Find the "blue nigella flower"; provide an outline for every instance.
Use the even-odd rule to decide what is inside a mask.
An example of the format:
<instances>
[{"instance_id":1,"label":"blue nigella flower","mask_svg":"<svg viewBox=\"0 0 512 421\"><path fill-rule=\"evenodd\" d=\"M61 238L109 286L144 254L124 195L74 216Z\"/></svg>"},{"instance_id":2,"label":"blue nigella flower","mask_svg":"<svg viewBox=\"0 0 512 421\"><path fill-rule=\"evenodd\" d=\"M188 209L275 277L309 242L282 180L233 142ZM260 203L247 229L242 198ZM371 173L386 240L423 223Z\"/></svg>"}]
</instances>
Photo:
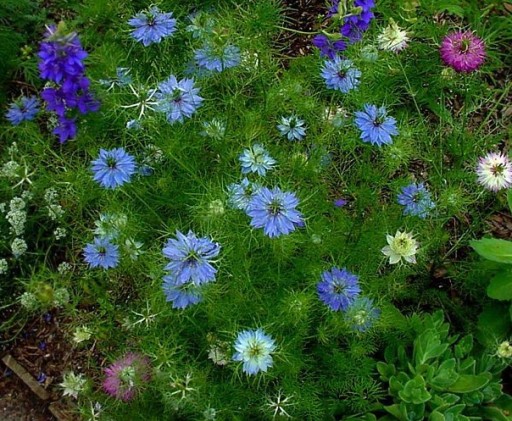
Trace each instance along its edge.
<instances>
[{"instance_id":1,"label":"blue nigella flower","mask_svg":"<svg viewBox=\"0 0 512 421\"><path fill-rule=\"evenodd\" d=\"M364 111L360 111L355 113L356 118L355 123L361 131L360 138L365 142L380 146L384 144L392 144L392 136L397 135L398 131L396 127L396 120L392 117L388 117L385 107L378 107L374 105L365 104Z\"/></svg>"},{"instance_id":2,"label":"blue nigella flower","mask_svg":"<svg viewBox=\"0 0 512 421\"><path fill-rule=\"evenodd\" d=\"M213 281L217 271L211 264L212 260L217 257L220 251L220 245L205 237L199 239L191 230L186 236L177 230L176 235L177 239L169 239L163 249L163 255L171 260L165 267L173 278L176 285L181 285L188 282L198 285Z\"/></svg>"},{"instance_id":3,"label":"blue nigella flower","mask_svg":"<svg viewBox=\"0 0 512 421\"><path fill-rule=\"evenodd\" d=\"M241 164L243 174L247 174L251 172L256 173L261 176L265 176L267 170L272 169L276 163L276 162L273 158L269 156L267 152L263 146L259 144L254 144L251 148L245 149L239 157Z\"/></svg>"},{"instance_id":4,"label":"blue nigella flower","mask_svg":"<svg viewBox=\"0 0 512 421\"><path fill-rule=\"evenodd\" d=\"M154 43L159 43L164 38L171 36L176 30L176 19L172 18L172 12L167 13L161 12L155 5L148 10L138 13L128 21L129 25L135 28L131 33L132 37L137 41L141 43L146 47Z\"/></svg>"},{"instance_id":5,"label":"blue nigella flower","mask_svg":"<svg viewBox=\"0 0 512 421\"><path fill-rule=\"evenodd\" d=\"M258 191L261 186L255 183L251 183L246 177L239 183L233 183L228 186L228 195L229 193L228 203L232 208L242 210L246 210L252 197L254 193Z\"/></svg>"},{"instance_id":6,"label":"blue nigella flower","mask_svg":"<svg viewBox=\"0 0 512 421\"><path fill-rule=\"evenodd\" d=\"M435 208L435 205L431 198L431 195L425 187L423 183L415 184L417 183L413 183L402 188L402 192L398 196L398 203L404 206L404 215L409 215L418 216L421 218L426 218L430 212Z\"/></svg>"},{"instance_id":7,"label":"blue nigella flower","mask_svg":"<svg viewBox=\"0 0 512 421\"><path fill-rule=\"evenodd\" d=\"M304 223L302 215L296 208L299 202L294 193L281 191L277 186L271 190L263 186L253 195L246 210L247 215L252 218L250 224L254 228L263 228L265 234L272 238L294 231L296 227L303 227Z\"/></svg>"},{"instance_id":8,"label":"blue nigella flower","mask_svg":"<svg viewBox=\"0 0 512 421\"><path fill-rule=\"evenodd\" d=\"M330 60L325 60L324 64L322 68L321 74L325 81L327 87L331 89L339 90L340 92L345 93L357 88L360 82L359 80L361 73L357 68L353 67L352 61L346 59L342 59L337 56Z\"/></svg>"},{"instance_id":9,"label":"blue nigella flower","mask_svg":"<svg viewBox=\"0 0 512 421\"><path fill-rule=\"evenodd\" d=\"M134 157L130 155L122 148L114 148L116 149L108 150L100 149L99 158L93 161L91 169L94 174L93 179L99 183L103 187L109 189L113 189L130 181L131 177L136 172L136 163Z\"/></svg>"},{"instance_id":10,"label":"blue nigella flower","mask_svg":"<svg viewBox=\"0 0 512 421\"><path fill-rule=\"evenodd\" d=\"M183 122L185 117L190 118L202 103L203 98L198 95L200 89L194 87L194 80L186 78L179 81L172 74L167 80L159 84L158 89L156 93L156 97L158 101L158 110L165 113L168 121L172 124L177 121Z\"/></svg>"},{"instance_id":11,"label":"blue nigella flower","mask_svg":"<svg viewBox=\"0 0 512 421\"><path fill-rule=\"evenodd\" d=\"M358 282L358 276L351 273L344 268L340 270L339 268L334 267L329 271L325 271L321 276L322 280L317 284L317 289L320 300L324 302L332 311L347 310L357 297L361 291Z\"/></svg>"},{"instance_id":12,"label":"blue nigella flower","mask_svg":"<svg viewBox=\"0 0 512 421\"><path fill-rule=\"evenodd\" d=\"M242 361L243 363L242 370L247 374L252 375L256 374L260 371L266 372L269 367L272 367L273 361L271 354L276 348L275 341L261 329L255 330L245 330L239 333L235 342L234 347L237 352L233 356L233 361Z\"/></svg>"},{"instance_id":13,"label":"blue nigella flower","mask_svg":"<svg viewBox=\"0 0 512 421\"><path fill-rule=\"evenodd\" d=\"M286 136L290 140L302 140L306 134L304 125L304 121L294 116L288 117L282 117L281 122L277 127L281 134L281 135Z\"/></svg>"},{"instance_id":14,"label":"blue nigella flower","mask_svg":"<svg viewBox=\"0 0 512 421\"><path fill-rule=\"evenodd\" d=\"M118 246L111 243L109 239L96 237L94 239L94 243L87 244L83 251L84 253L84 260L88 263L90 267L100 267L105 269L117 267L119 260L119 255Z\"/></svg>"},{"instance_id":15,"label":"blue nigella flower","mask_svg":"<svg viewBox=\"0 0 512 421\"><path fill-rule=\"evenodd\" d=\"M199 68L203 68L207 70L220 72L226 69L236 67L241 61L240 49L233 45L229 44L225 46L220 50L209 44L205 44L201 49L196 50L194 55L197 64Z\"/></svg>"},{"instance_id":16,"label":"blue nigella flower","mask_svg":"<svg viewBox=\"0 0 512 421\"><path fill-rule=\"evenodd\" d=\"M371 328L375 322L380 316L380 310L374 306L373 302L374 301L366 297L357 297L347 309L344 315L345 320L354 331L364 332Z\"/></svg>"},{"instance_id":17,"label":"blue nigella flower","mask_svg":"<svg viewBox=\"0 0 512 421\"><path fill-rule=\"evenodd\" d=\"M163 277L164 281L162 286L167 301L173 303L172 307L174 308L183 309L189 306L197 304L202 300L201 287L189 282L182 284L178 284L176 281L176 276L168 275Z\"/></svg>"},{"instance_id":18,"label":"blue nigella flower","mask_svg":"<svg viewBox=\"0 0 512 421\"><path fill-rule=\"evenodd\" d=\"M10 104L9 110L6 114L6 118L10 121L11 124L15 126L19 124L24 121L30 121L34 119L39 111L39 100L34 96L27 97L23 96L18 100Z\"/></svg>"}]
</instances>

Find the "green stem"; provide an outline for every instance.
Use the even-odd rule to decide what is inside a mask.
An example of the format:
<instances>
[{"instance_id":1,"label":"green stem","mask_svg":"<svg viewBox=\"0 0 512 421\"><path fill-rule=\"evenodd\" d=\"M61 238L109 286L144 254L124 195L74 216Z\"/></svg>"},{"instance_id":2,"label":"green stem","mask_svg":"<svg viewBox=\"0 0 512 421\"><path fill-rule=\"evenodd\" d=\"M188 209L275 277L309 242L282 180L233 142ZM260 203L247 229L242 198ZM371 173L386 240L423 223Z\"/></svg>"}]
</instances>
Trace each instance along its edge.
<instances>
[{"instance_id":1,"label":"green stem","mask_svg":"<svg viewBox=\"0 0 512 421\"><path fill-rule=\"evenodd\" d=\"M277 28L282 30L291 32L299 34L308 35L316 35L320 32L309 32L297 30L290 28L280 26L276 26Z\"/></svg>"}]
</instances>

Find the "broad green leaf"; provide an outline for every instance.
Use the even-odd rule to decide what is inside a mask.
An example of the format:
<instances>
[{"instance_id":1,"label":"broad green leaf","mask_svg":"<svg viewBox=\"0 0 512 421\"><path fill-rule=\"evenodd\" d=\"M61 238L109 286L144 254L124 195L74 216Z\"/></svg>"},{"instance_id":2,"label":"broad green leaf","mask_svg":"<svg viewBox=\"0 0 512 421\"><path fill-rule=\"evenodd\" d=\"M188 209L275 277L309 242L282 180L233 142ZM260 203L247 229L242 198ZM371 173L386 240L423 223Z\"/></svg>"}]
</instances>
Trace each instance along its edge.
<instances>
[{"instance_id":1,"label":"broad green leaf","mask_svg":"<svg viewBox=\"0 0 512 421\"><path fill-rule=\"evenodd\" d=\"M485 258L489 260L501 263L512 264L512 242L500 239L488 238L484 238L479 240L474 240L470 242L471 247L480 255Z\"/></svg>"},{"instance_id":2,"label":"broad green leaf","mask_svg":"<svg viewBox=\"0 0 512 421\"><path fill-rule=\"evenodd\" d=\"M488 373L483 373L478 375L460 375L456 382L449 387L448 386L448 391L455 393L469 393L480 389L484 387L490 380L492 376Z\"/></svg>"},{"instance_id":3,"label":"broad green leaf","mask_svg":"<svg viewBox=\"0 0 512 421\"><path fill-rule=\"evenodd\" d=\"M508 270L503 270L491 279L491 281L487 288L487 293L489 297L494 299L501 300L512 300L512 271Z\"/></svg>"},{"instance_id":4,"label":"broad green leaf","mask_svg":"<svg viewBox=\"0 0 512 421\"><path fill-rule=\"evenodd\" d=\"M507 201L509 208L510 212L512 212L512 189L509 189L507 192Z\"/></svg>"},{"instance_id":5,"label":"broad green leaf","mask_svg":"<svg viewBox=\"0 0 512 421\"><path fill-rule=\"evenodd\" d=\"M476 335L479 341L484 345L494 347L498 338L506 337L511 326L511 321L509 317L507 317L508 303L494 302L493 304L484 308L483 312L479 315L477 324L478 330Z\"/></svg>"}]
</instances>

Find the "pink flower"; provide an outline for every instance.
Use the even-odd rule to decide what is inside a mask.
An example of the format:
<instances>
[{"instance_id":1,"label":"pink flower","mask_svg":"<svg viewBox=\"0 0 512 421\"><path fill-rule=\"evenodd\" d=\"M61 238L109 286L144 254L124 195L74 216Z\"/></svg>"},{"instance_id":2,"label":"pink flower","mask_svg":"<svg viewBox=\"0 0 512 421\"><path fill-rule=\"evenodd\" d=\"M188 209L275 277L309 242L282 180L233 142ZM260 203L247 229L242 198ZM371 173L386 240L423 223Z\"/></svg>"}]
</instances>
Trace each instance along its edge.
<instances>
[{"instance_id":1,"label":"pink flower","mask_svg":"<svg viewBox=\"0 0 512 421\"><path fill-rule=\"evenodd\" d=\"M486 55L484 42L470 31L457 31L447 35L442 42L440 49L440 54L442 59L448 66L452 67L455 71L468 73L473 71L480 67L485 60Z\"/></svg>"},{"instance_id":2,"label":"pink flower","mask_svg":"<svg viewBox=\"0 0 512 421\"><path fill-rule=\"evenodd\" d=\"M103 388L109 395L126 402L132 400L137 394L142 384L150 381L151 377L151 366L149 358L136 353L128 353L120 359L109 366L105 370L106 377L103 383Z\"/></svg>"}]
</instances>

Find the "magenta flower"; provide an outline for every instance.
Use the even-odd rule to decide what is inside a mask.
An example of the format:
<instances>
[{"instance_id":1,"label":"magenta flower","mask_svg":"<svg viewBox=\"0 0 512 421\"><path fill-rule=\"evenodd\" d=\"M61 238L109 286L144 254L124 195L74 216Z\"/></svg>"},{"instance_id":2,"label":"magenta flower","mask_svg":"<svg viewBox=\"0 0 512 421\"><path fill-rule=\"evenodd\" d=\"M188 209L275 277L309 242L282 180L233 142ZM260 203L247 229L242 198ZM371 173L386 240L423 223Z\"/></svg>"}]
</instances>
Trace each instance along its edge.
<instances>
[{"instance_id":1,"label":"magenta flower","mask_svg":"<svg viewBox=\"0 0 512 421\"><path fill-rule=\"evenodd\" d=\"M132 400L137 394L143 384L149 382L151 378L151 366L149 358L136 353L128 353L105 369L106 378L103 383L103 389L110 395L125 402Z\"/></svg>"},{"instance_id":2,"label":"magenta flower","mask_svg":"<svg viewBox=\"0 0 512 421\"><path fill-rule=\"evenodd\" d=\"M441 43L440 54L442 59L448 66L452 67L455 71L469 73L479 68L485 60L486 54L484 41L475 35L470 31L459 31L448 34Z\"/></svg>"}]
</instances>

